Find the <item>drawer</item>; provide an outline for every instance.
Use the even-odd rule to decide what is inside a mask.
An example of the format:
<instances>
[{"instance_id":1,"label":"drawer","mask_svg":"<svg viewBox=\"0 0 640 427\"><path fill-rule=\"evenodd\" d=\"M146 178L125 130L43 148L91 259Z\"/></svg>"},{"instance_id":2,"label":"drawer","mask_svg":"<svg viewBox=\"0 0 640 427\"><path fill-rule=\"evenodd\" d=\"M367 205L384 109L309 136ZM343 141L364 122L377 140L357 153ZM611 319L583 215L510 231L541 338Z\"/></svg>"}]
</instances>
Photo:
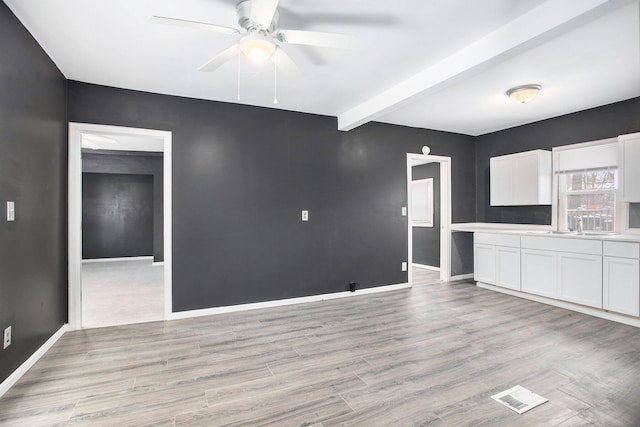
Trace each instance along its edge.
<instances>
[{"instance_id":1,"label":"drawer","mask_svg":"<svg viewBox=\"0 0 640 427\"><path fill-rule=\"evenodd\" d=\"M486 244L490 245L512 247L516 248L520 248L520 235L510 234L484 233L474 233L474 243L479 244Z\"/></svg>"},{"instance_id":2,"label":"drawer","mask_svg":"<svg viewBox=\"0 0 640 427\"><path fill-rule=\"evenodd\" d=\"M596 240L577 238L563 238L555 237L533 236L522 236L521 241L521 247L523 248L553 251L595 255L602 255L602 240Z\"/></svg>"},{"instance_id":3,"label":"drawer","mask_svg":"<svg viewBox=\"0 0 640 427\"><path fill-rule=\"evenodd\" d=\"M632 242L623 242L603 241L603 254L606 256L618 257L623 258L640 259L640 244Z\"/></svg>"}]
</instances>

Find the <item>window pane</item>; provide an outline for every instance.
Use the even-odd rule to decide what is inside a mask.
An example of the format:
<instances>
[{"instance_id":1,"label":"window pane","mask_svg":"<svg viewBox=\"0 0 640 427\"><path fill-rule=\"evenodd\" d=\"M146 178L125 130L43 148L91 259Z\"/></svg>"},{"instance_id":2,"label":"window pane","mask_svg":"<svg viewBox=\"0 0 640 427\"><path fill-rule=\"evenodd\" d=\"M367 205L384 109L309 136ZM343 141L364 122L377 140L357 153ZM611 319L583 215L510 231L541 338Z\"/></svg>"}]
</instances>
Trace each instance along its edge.
<instances>
[{"instance_id":1,"label":"window pane","mask_svg":"<svg viewBox=\"0 0 640 427\"><path fill-rule=\"evenodd\" d=\"M613 232L615 229L615 193L609 192L607 193L585 194L567 194L567 225L569 229L576 229L578 217L582 217L583 223L583 229L586 231L609 231Z\"/></svg>"},{"instance_id":2,"label":"window pane","mask_svg":"<svg viewBox=\"0 0 640 427\"><path fill-rule=\"evenodd\" d=\"M617 169L603 169L568 173L561 177L559 189L564 203L564 212L560 212L565 219L567 229L576 230L578 218L582 218L584 231L598 231L611 232L615 231L615 215L617 179Z\"/></svg>"},{"instance_id":3,"label":"window pane","mask_svg":"<svg viewBox=\"0 0 640 427\"><path fill-rule=\"evenodd\" d=\"M569 192L573 191L596 190L611 190L617 188L616 175L616 170L595 170L593 171L574 173L569 173L567 178L568 190Z\"/></svg>"}]
</instances>

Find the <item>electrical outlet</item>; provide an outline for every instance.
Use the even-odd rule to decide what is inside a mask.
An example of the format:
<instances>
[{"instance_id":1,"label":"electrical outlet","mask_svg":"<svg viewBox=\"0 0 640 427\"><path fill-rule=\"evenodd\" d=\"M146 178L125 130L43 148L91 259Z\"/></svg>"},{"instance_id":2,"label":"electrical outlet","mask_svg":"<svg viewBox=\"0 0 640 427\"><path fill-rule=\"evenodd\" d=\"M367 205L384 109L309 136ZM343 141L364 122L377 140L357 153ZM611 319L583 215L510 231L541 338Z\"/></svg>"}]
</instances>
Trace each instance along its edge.
<instances>
[{"instance_id":1,"label":"electrical outlet","mask_svg":"<svg viewBox=\"0 0 640 427\"><path fill-rule=\"evenodd\" d=\"M401 215L403 216L407 216L407 207L403 206L402 205L401 211Z\"/></svg>"},{"instance_id":2,"label":"electrical outlet","mask_svg":"<svg viewBox=\"0 0 640 427\"><path fill-rule=\"evenodd\" d=\"M308 221L308 214L309 214L308 210L302 210L302 221Z\"/></svg>"},{"instance_id":3,"label":"electrical outlet","mask_svg":"<svg viewBox=\"0 0 640 427\"><path fill-rule=\"evenodd\" d=\"M5 349L11 345L11 338L12 340L11 331L12 327L10 326L9 326L4 330L3 349Z\"/></svg>"},{"instance_id":4,"label":"electrical outlet","mask_svg":"<svg viewBox=\"0 0 640 427\"><path fill-rule=\"evenodd\" d=\"M407 262L402 262L402 271L407 271Z\"/></svg>"}]
</instances>

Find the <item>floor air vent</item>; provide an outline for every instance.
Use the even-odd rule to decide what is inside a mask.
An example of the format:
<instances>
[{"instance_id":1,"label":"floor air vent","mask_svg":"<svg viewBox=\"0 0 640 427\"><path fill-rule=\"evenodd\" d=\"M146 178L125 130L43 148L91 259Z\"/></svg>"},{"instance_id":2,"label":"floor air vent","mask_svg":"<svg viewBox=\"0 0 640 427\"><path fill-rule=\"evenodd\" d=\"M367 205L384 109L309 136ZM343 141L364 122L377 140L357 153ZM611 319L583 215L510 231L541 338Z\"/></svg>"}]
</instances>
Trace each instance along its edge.
<instances>
[{"instance_id":1,"label":"floor air vent","mask_svg":"<svg viewBox=\"0 0 640 427\"><path fill-rule=\"evenodd\" d=\"M549 400L532 392L518 385L517 386L492 396L492 399L520 414L525 412L548 401Z\"/></svg>"}]
</instances>

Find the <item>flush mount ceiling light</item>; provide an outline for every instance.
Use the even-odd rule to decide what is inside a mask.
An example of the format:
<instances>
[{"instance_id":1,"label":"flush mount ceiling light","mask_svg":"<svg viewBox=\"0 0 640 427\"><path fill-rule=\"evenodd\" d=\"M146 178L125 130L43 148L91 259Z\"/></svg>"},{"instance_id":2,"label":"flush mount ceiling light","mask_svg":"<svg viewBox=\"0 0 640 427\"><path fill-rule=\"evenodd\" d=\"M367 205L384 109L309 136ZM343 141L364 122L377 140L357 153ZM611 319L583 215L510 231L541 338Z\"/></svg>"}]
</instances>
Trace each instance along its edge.
<instances>
[{"instance_id":1,"label":"flush mount ceiling light","mask_svg":"<svg viewBox=\"0 0 640 427\"><path fill-rule=\"evenodd\" d=\"M266 37L256 34L252 34L244 37L240 40L239 45L242 52L250 59L255 62L264 62L272 56L276 49L276 45Z\"/></svg>"},{"instance_id":2,"label":"flush mount ceiling light","mask_svg":"<svg viewBox=\"0 0 640 427\"><path fill-rule=\"evenodd\" d=\"M506 95L515 102L521 103L525 103L530 101L534 99L537 95L541 89L541 85L535 84L530 84L514 87L506 91Z\"/></svg>"}]
</instances>

